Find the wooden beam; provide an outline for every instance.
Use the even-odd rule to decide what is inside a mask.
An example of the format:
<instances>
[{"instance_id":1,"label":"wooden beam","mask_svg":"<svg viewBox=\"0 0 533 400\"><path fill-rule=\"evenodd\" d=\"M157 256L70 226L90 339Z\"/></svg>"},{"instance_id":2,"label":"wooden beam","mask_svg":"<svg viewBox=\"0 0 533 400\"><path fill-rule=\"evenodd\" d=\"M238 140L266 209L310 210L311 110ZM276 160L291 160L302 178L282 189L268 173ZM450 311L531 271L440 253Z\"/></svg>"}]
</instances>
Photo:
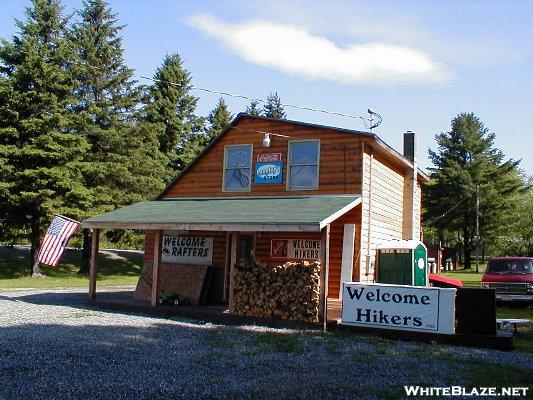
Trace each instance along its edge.
<instances>
[{"instance_id":1,"label":"wooden beam","mask_svg":"<svg viewBox=\"0 0 533 400\"><path fill-rule=\"evenodd\" d=\"M157 306L159 286L159 272L161 253L161 244L162 230L155 230L154 248L153 265L152 277L151 300L151 306L155 307Z\"/></svg>"},{"instance_id":2,"label":"wooden beam","mask_svg":"<svg viewBox=\"0 0 533 400\"><path fill-rule=\"evenodd\" d=\"M329 253L330 231L330 226L329 224L324 228L322 229L321 250L321 279L320 286L321 298L319 304L319 312L322 317L323 327L325 332L327 328L327 302L328 290L329 268Z\"/></svg>"},{"instance_id":3,"label":"wooden beam","mask_svg":"<svg viewBox=\"0 0 533 400\"><path fill-rule=\"evenodd\" d=\"M236 263L237 257L237 251L238 233L231 233L231 245L230 268L230 276L229 299L229 312L232 313L234 312L233 296L234 286L234 267Z\"/></svg>"},{"instance_id":4,"label":"wooden beam","mask_svg":"<svg viewBox=\"0 0 533 400\"><path fill-rule=\"evenodd\" d=\"M230 259L231 239L231 235L230 233L226 233L226 244L224 273L223 296L223 301L228 301L229 297L228 293L229 291L230 267Z\"/></svg>"},{"instance_id":5,"label":"wooden beam","mask_svg":"<svg viewBox=\"0 0 533 400\"><path fill-rule=\"evenodd\" d=\"M96 228L92 230L91 260L90 258L89 284L89 299L94 301L96 294L96 280L98 267L98 263L99 243L100 229Z\"/></svg>"}]
</instances>

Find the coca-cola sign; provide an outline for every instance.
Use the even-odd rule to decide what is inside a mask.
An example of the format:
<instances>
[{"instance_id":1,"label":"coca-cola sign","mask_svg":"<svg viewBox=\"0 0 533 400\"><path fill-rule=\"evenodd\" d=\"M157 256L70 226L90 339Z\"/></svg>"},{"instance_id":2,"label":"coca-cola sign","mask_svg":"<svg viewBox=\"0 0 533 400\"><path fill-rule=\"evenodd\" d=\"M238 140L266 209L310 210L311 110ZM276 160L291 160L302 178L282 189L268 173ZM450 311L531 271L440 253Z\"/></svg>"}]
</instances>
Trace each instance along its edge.
<instances>
[{"instance_id":1,"label":"coca-cola sign","mask_svg":"<svg viewBox=\"0 0 533 400\"><path fill-rule=\"evenodd\" d=\"M282 160L282 153L264 153L262 154L258 154L257 157L257 162L281 162Z\"/></svg>"}]
</instances>

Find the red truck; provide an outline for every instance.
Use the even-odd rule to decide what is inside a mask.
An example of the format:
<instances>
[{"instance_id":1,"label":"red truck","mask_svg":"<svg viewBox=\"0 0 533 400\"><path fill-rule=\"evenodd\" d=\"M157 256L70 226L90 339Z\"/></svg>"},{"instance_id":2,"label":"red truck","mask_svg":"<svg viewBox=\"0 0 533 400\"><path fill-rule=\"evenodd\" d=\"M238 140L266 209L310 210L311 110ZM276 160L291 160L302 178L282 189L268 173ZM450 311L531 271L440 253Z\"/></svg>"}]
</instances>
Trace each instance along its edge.
<instances>
[{"instance_id":1,"label":"red truck","mask_svg":"<svg viewBox=\"0 0 533 400\"><path fill-rule=\"evenodd\" d=\"M533 302L533 257L499 257L490 259L486 270L483 276L481 285L485 287L496 289L496 299L503 301L526 301Z\"/></svg>"}]
</instances>

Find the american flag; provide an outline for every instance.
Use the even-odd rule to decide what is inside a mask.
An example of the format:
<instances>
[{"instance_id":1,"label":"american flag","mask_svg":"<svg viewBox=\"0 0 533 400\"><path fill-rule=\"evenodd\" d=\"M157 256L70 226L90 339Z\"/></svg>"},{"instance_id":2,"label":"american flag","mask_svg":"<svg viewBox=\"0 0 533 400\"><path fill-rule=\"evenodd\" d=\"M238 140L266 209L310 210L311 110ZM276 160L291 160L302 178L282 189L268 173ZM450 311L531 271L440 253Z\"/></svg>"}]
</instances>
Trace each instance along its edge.
<instances>
[{"instance_id":1,"label":"american flag","mask_svg":"<svg viewBox=\"0 0 533 400\"><path fill-rule=\"evenodd\" d=\"M50 225L42 242L39 252L37 261L42 264L50 266L57 266L58 263L69 239L76 231L81 223L61 216L55 216Z\"/></svg>"}]
</instances>

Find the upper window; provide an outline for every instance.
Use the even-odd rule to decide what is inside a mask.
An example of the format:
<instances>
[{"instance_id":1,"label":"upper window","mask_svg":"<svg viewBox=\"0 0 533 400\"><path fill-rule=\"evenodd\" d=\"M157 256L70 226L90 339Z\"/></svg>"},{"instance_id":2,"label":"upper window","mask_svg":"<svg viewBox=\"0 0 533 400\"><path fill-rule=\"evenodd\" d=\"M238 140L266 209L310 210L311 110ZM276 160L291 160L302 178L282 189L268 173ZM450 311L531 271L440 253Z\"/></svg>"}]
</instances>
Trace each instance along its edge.
<instances>
[{"instance_id":1,"label":"upper window","mask_svg":"<svg viewBox=\"0 0 533 400\"><path fill-rule=\"evenodd\" d=\"M319 165L320 144L318 140L312 140L308 141L293 141L289 142L288 188L290 190L306 190L318 189Z\"/></svg>"},{"instance_id":2,"label":"upper window","mask_svg":"<svg viewBox=\"0 0 533 400\"><path fill-rule=\"evenodd\" d=\"M224 169L224 180L223 185L224 191L249 191L251 188L252 145L240 145L236 146L226 146L225 150Z\"/></svg>"}]
</instances>

